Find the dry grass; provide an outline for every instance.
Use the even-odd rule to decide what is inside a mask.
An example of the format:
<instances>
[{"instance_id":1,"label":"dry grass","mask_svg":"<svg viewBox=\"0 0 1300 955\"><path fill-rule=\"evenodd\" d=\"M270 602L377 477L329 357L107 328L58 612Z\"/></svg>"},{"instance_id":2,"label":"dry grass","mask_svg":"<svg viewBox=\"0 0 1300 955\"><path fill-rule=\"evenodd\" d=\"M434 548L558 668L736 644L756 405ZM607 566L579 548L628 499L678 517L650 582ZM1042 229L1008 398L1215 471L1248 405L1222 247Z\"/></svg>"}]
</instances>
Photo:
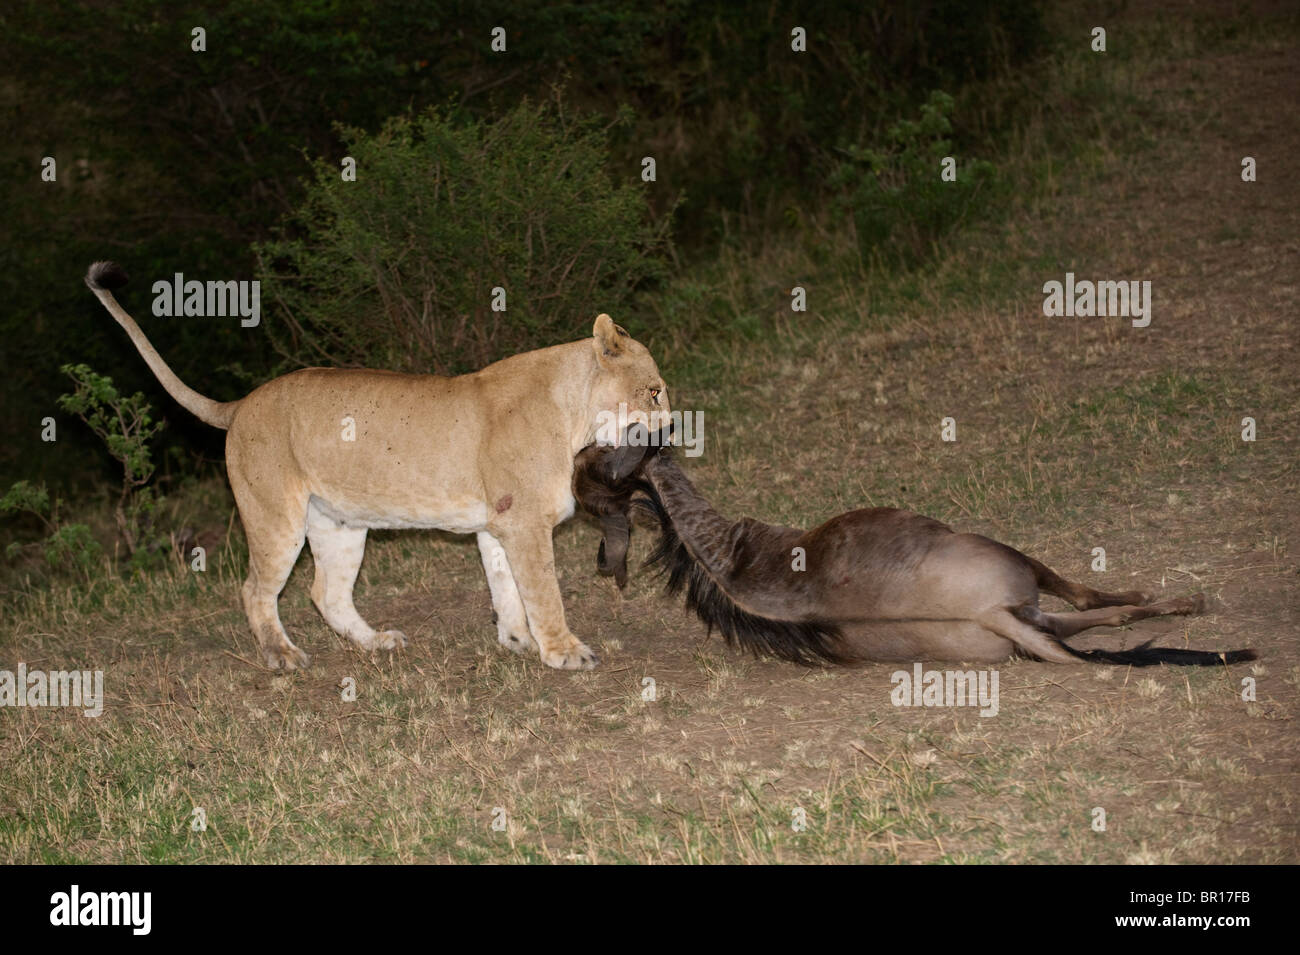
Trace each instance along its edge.
<instances>
[{"instance_id":1,"label":"dry grass","mask_svg":"<svg viewBox=\"0 0 1300 955\"><path fill-rule=\"evenodd\" d=\"M557 557L572 628L600 651L605 665L593 673L561 674L498 650L476 551L469 542L412 533L374 535L357 595L364 616L412 636L409 651L371 658L343 646L310 606L305 558L281 601L287 627L316 660L310 671L279 677L260 668L237 601L237 544L203 577L185 572L53 593L7 622L2 665L104 668L109 704L98 720L50 709L0 711L0 857L7 861L1095 862L1116 863L1297 862L1297 518L1296 258L1298 227L1295 21L1211 35L1212 20L1187 17L1164 28L1139 9L1110 29L1114 45L1130 26L1134 49L1114 58L1115 87L1142 103L1144 144L1103 108L1079 107L1081 130L1111 129L1039 182L1008 223L958 239L925 274L866 289L841 276L809 284L818 313L770 347L710 355L675 383L675 405L705 411L708 443L692 474L724 512L808 525L852 506L900 504L1002 539L1097 587L1204 590L1216 600L1210 616L1149 621L1088 638L1113 647L1147 638L1205 648L1256 646L1263 659L1231 670L1129 669L1014 662L1002 666L1000 712L891 706L891 664L826 672L742 658L709 638L643 574L621 595L593 573L596 531L575 521L557 531ZM1084 277L1152 279L1156 314L1145 331L1117 319L1043 319L1041 284L1070 270ZM732 282L779 288L817 267L797 244L733 262ZM1259 159L1260 182L1239 182L1240 156ZM957 418L958 442L939 441L940 418ZM1240 441L1241 417L1259 422L1259 441ZM1109 555L1105 574L1088 570L1095 546ZM1242 677L1257 681L1257 701L1242 702ZM207 832L190 830L193 808L205 809ZM351 676L359 693L345 703L339 685ZM654 678L657 700L642 700L644 677ZM1091 828L1095 807L1106 810L1106 831Z\"/></svg>"}]
</instances>

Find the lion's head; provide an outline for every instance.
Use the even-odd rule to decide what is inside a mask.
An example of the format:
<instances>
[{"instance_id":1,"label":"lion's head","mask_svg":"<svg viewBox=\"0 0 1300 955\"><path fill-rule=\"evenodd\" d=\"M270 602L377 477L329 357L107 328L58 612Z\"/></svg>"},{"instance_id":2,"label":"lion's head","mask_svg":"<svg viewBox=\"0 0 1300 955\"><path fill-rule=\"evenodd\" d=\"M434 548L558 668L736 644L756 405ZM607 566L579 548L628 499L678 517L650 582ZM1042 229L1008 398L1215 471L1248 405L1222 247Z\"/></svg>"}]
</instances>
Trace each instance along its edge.
<instances>
[{"instance_id":1,"label":"lion's head","mask_svg":"<svg viewBox=\"0 0 1300 955\"><path fill-rule=\"evenodd\" d=\"M592 434L594 442L603 445L623 445L628 428L639 423L654 433L669 422L670 408L666 385L648 349L632 338L626 330L615 324L607 314L602 314L594 321L592 345L598 366L591 394Z\"/></svg>"}]
</instances>

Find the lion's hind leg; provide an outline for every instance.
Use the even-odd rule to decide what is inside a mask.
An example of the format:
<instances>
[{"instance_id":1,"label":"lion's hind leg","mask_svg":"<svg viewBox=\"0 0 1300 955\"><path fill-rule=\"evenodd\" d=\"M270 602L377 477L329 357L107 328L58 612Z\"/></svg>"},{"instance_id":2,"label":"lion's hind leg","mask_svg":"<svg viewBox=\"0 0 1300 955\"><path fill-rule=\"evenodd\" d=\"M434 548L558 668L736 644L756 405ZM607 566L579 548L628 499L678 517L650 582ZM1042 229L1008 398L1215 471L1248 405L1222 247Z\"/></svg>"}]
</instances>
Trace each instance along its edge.
<instances>
[{"instance_id":1,"label":"lion's hind leg","mask_svg":"<svg viewBox=\"0 0 1300 955\"><path fill-rule=\"evenodd\" d=\"M402 649L408 644L406 636L399 630L376 631L360 616L353 603L353 589L363 559L367 532L365 528L348 527L323 513L313 500L307 507L307 537L315 564L315 574L311 590L312 600L330 627L359 648L367 651Z\"/></svg>"},{"instance_id":2,"label":"lion's hind leg","mask_svg":"<svg viewBox=\"0 0 1300 955\"><path fill-rule=\"evenodd\" d=\"M249 548L249 572L242 589L243 603L250 626L257 639L266 665L273 669L293 670L308 666L311 658L289 640L278 614L278 598L300 554L304 538L304 521L301 515L296 519L285 513L266 509L258 500L237 493L236 497Z\"/></svg>"}]
</instances>

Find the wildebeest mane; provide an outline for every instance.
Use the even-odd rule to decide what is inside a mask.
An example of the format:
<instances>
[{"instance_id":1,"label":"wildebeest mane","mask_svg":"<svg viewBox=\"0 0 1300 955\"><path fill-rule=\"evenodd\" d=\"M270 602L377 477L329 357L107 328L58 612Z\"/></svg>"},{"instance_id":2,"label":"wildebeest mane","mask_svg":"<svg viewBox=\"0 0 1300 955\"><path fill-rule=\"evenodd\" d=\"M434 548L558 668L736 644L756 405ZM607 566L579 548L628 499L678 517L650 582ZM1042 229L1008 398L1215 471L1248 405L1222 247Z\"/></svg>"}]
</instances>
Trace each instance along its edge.
<instances>
[{"instance_id":1,"label":"wildebeest mane","mask_svg":"<svg viewBox=\"0 0 1300 955\"><path fill-rule=\"evenodd\" d=\"M737 646L759 657L768 656L807 666L852 663L852 659L843 652L842 631L834 623L823 620L790 621L763 616L742 609L695 558L677 533L670 514L654 488L648 482L640 488L644 493L634 503L660 526L660 539L643 565L658 566L666 579L666 591L673 596L686 592L686 607L705 623L710 634L717 628L729 646Z\"/></svg>"}]
</instances>

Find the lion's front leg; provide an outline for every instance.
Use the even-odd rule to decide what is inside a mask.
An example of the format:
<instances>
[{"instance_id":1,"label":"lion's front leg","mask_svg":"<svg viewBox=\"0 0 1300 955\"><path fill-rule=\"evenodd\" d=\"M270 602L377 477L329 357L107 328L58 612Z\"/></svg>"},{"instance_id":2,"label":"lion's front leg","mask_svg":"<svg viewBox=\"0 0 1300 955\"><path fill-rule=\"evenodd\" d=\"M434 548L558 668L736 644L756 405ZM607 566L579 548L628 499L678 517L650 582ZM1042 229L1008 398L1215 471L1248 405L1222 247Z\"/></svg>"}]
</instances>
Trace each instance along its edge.
<instances>
[{"instance_id":1,"label":"lion's front leg","mask_svg":"<svg viewBox=\"0 0 1300 955\"><path fill-rule=\"evenodd\" d=\"M544 664L561 669L593 669L599 661L597 655L568 630L555 568L551 528L519 528L501 533L500 538L518 595L526 613L528 626Z\"/></svg>"},{"instance_id":2,"label":"lion's front leg","mask_svg":"<svg viewBox=\"0 0 1300 955\"><path fill-rule=\"evenodd\" d=\"M485 572L488 580L498 633L498 640L501 645L516 653L536 652L538 648L529 630L525 608L519 593L504 549L498 539L486 530L476 534Z\"/></svg>"}]
</instances>

